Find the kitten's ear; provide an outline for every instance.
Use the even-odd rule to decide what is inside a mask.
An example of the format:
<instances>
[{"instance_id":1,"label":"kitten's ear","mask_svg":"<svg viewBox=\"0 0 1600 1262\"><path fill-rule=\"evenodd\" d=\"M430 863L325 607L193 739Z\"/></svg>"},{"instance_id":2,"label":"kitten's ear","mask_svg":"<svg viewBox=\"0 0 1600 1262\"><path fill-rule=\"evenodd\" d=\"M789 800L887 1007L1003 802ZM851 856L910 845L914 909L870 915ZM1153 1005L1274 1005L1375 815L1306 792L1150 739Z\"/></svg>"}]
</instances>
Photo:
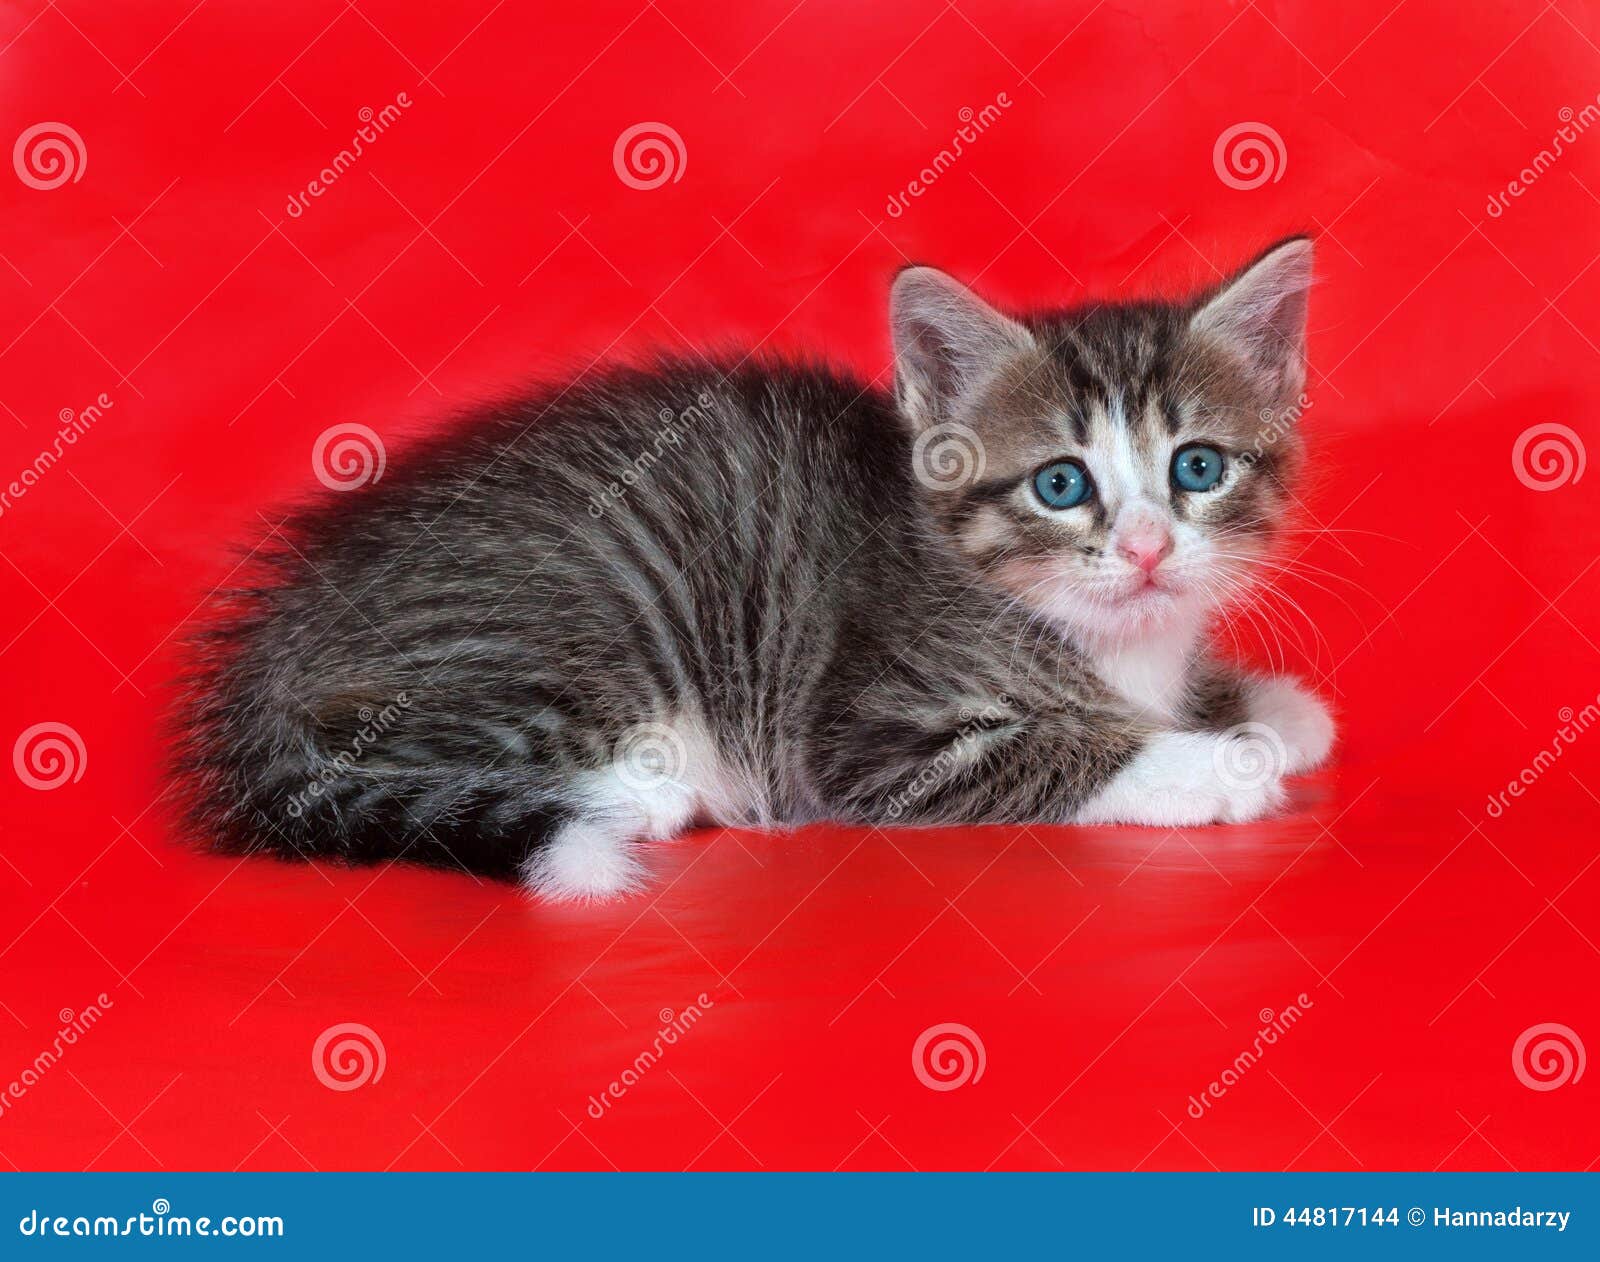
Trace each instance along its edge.
<instances>
[{"instance_id":1,"label":"kitten's ear","mask_svg":"<svg viewBox=\"0 0 1600 1262\"><path fill-rule=\"evenodd\" d=\"M1242 356L1262 390L1277 403L1298 396L1304 386L1306 325L1308 292L1312 279L1313 246L1308 238L1295 236L1275 246L1225 284L1222 289L1200 306L1189 322L1192 331L1215 340Z\"/></svg>"},{"instance_id":2,"label":"kitten's ear","mask_svg":"<svg viewBox=\"0 0 1600 1262\"><path fill-rule=\"evenodd\" d=\"M1008 359L1036 348L1033 336L1025 327L995 310L958 282L935 268L917 266L900 271L892 287L890 305L896 365L896 396L902 413L919 432L947 418L956 399Z\"/></svg>"}]
</instances>

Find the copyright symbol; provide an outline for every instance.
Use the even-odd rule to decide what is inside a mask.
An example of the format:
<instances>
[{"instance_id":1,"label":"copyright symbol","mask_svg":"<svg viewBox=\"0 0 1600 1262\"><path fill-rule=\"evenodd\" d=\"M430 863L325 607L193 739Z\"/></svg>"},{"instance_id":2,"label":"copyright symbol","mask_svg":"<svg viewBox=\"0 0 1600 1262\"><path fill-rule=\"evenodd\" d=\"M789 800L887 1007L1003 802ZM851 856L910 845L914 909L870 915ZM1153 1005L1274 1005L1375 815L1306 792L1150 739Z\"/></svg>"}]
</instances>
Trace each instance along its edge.
<instances>
[{"instance_id":1,"label":"copyright symbol","mask_svg":"<svg viewBox=\"0 0 1600 1262\"><path fill-rule=\"evenodd\" d=\"M1419 1227L1424 1224L1426 1216L1422 1208L1418 1207L1413 1207L1408 1212L1407 1218L1410 1224L1414 1227Z\"/></svg>"}]
</instances>

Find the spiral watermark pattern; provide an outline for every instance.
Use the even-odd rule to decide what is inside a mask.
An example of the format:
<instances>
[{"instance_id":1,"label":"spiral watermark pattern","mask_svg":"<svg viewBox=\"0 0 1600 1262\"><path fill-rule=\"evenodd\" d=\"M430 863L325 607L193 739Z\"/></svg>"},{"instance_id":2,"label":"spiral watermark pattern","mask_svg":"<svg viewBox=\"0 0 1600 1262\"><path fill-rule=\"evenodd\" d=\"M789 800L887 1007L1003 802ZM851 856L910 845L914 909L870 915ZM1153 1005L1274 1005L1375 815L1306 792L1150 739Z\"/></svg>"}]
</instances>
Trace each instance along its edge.
<instances>
[{"instance_id":1,"label":"spiral watermark pattern","mask_svg":"<svg viewBox=\"0 0 1600 1262\"><path fill-rule=\"evenodd\" d=\"M314 474L325 487L337 491L351 491L380 480L386 468L386 449L379 435L369 427L358 424L342 424L325 429L317 438L312 449L311 463Z\"/></svg>"},{"instance_id":2,"label":"spiral watermark pattern","mask_svg":"<svg viewBox=\"0 0 1600 1262\"><path fill-rule=\"evenodd\" d=\"M1247 790L1264 788L1283 777L1289 762L1289 753L1286 743L1275 729L1264 723L1248 722L1234 726L1223 733L1224 739L1216 743L1213 754L1214 768L1220 780L1232 790Z\"/></svg>"},{"instance_id":3,"label":"spiral watermark pattern","mask_svg":"<svg viewBox=\"0 0 1600 1262\"><path fill-rule=\"evenodd\" d=\"M42 191L54 190L69 182L75 183L81 180L86 169L87 152L83 139L75 129L61 122L41 122L26 129L18 136L13 149L13 165L18 178L28 187Z\"/></svg>"},{"instance_id":4,"label":"spiral watermark pattern","mask_svg":"<svg viewBox=\"0 0 1600 1262\"><path fill-rule=\"evenodd\" d=\"M1242 191L1254 190L1267 183L1281 181L1286 167L1286 150L1280 134L1268 124L1247 120L1229 127L1218 136L1213 149L1213 165L1218 178L1228 187Z\"/></svg>"},{"instance_id":5,"label":"spiral watermark pattern","mask_svg":"<svg viewBox=\"0 0 1600 1262\"><path fill-rule=\"evenodd\" d=\"M1581 480L1586 468L1586 449L1579 434L1568 426L1555 423L1547 423L1529 427L1520 434L1514 444L1511 457L1513 470L1518 480L1527 488L1541 492L1553 491Z\"/></svg>"},{"instance_id":6,"label":"spiral watermark pattern","mask_svg":"<svg viewBox=\"0 0 1600 1262\"><path fill-rule=\"evenodd\" d=\"M1545 1023L1529 1027L1517 1039L1512 1047L1511 1060L1514 1074L1522 1084L1532 1090L1546 1092L1580 1081L1586 1068L1586 1051L1578 1034L1570 1027L1557 1023Z\"/></svg>"},{"instance_id":7,"label":"spiral watermark pattern","mask_svg":"<svg viewBox=\"0 0 1600 1262\"><path fill-rule=\"evenodd\" d=\"M386 1049L380 1037L371 1027L358 1023L342 1023L331 1026L319 1035L312 1048L311 1061L314 1076L326 1087L337 1092L348 1092L381 1080L386 1067Z\"/></svg>"},{"instance_id":8,"label":"spiral watermark pattern","mask_svg":"<svg viewBox=\"0 0 1600 1262\"><path fill-rule=\"evenodd\" d=\"M67 724L56 722L42 722L25 729L17 738L13 747L13 764L15 772L23 783L36 790L49 791L81 780L86 770L87 760L86 746L78 732Z\"/></svg>"},{"instance_id":9,"label":"spiral watermark pattern","mask_svg":"<svg viewBox=\"0 0 1600 1262\"><path fill-rule=\"evenodd\" d=\"M930 490L947 491L958 490L975 484L981 477L986 466L986 453L984 445L976 432L960 424L946 423L932 426L917 436L913 449L913 471L918 481Z\"/></svg>"},{"instance_id":10,"label":"spiral watermark pattern","mask_svg":"<svg viewBox=\"0 0 1600 1262\"><path fill-rule=\"evenodd\" d=\"M646 191L658 188L670 181L676 183L682 179L686 166L686 149L681 135L669 125L659 122L641 122L626 129L619 135L614 145L612 158L614 171L622 182L632 188Z\"/></svg>"},{"instance_id":11,"label":"spiral watermark pattern","mask_svg":"<svg viewBox=\"0 0 1600 1262\"><path fill-rule=\"evenodd\" d=\"M944 1023L929 1027L918 1036L912 1048L911 1059L913 1071L918 1081L931 1090L942 1092L951 1091L981 1080L986 1067L986 1051L980 1036L968 1026L958 1023Z\"/></svg>"},{"instance_id":12,"label":"spiral watermark pattern","mask_svg":"<svg viewBox=\"0 0 1600 1262\"><path fill-rule=\"evenodd\" d=\"M625 732L615 747L614 766L618 779L633 790L648 790L680 782L687 768L688 755L684 742L673 728L664 724L647 722L637 725Z\"/></svg>"}]
</instances>

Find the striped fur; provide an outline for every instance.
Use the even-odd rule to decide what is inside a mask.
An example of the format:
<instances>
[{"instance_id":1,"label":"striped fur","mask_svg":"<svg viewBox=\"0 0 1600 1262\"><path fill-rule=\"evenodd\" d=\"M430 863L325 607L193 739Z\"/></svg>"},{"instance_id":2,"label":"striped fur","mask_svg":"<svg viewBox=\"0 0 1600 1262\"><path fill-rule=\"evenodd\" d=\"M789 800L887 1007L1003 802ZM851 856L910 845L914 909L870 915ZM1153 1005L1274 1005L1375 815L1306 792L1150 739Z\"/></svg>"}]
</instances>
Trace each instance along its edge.
<instances>
[{"instance_id":1,"label":"striped fur","mask_svg":"<svg viewBox=\"0 0 1600 1262\"><path fill-rule=\"evenodd\" d=\"M1199 761L1227 736L1182 731L1226 726L1248 712L1248 684L1202 656L1198 633L1227 594L1197 571L1188 594L1132 617L1119 604L1109 566L1119 521L1161 475L1155 510L1200 542L1228 537L1230 559L1198 560L1246 582L1250 559L1269 547L1299 446L1292 433L1258 459L1231 459L1228 491L1194 504L1168 491L1164 463L1180 436L1203 433L1239 456L1257 440L1262 412L1298 395L1303 271L1268 283L1282 298L1265 313L1228 312L1229 290L1190 303L1105 305L1013 322L924 268L902 275L896 286L897 399L822 367L672 363L618 370L488 410L398 458L382 481L298 511L275 531L256 582L218 600L189 672L177 751L198 826L222 847L367 861L399 857L522 880L548 897L597 897L632 887L642 876L637 843L705 823L776 827L827 817L875 824L1128 818L1128 776L1190 822L1247 817L1275 804L1275 783L1249 800L1230 795ZM1092 510L1042 514L1026 490L1041 462L1082 451L1108 491ZM1107 653L1140 651L1170 635L1177 691L1159 704L1130 693ZM919 467L949 424L978 436L984 470L956 486L932 486ZM1278 354L1249 339L1294 302ZM1232 287L1259 287L1270 253Z\"/></svg>"}]
</instances>

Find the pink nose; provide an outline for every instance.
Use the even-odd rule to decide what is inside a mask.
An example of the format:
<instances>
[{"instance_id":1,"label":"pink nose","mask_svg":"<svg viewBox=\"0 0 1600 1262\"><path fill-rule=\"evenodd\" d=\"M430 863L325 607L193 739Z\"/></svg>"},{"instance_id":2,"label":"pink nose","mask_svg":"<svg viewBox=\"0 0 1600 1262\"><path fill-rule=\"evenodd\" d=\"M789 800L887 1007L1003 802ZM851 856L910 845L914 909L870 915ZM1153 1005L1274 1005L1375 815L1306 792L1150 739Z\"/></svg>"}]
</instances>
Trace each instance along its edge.
<instances>
[{"instance_id":1,"label":"pink nose","mask_svg":"<svg viewBox=\"0 0 1600 1262\"><path fill-rule=\"evenodd\" d=\"M1118 544L1118 554L1147 575L1152 573L1172 550L1173 544L1171 537L1164 529L1138 531L1125 537Z\"/></svg>"}]
</instances>

